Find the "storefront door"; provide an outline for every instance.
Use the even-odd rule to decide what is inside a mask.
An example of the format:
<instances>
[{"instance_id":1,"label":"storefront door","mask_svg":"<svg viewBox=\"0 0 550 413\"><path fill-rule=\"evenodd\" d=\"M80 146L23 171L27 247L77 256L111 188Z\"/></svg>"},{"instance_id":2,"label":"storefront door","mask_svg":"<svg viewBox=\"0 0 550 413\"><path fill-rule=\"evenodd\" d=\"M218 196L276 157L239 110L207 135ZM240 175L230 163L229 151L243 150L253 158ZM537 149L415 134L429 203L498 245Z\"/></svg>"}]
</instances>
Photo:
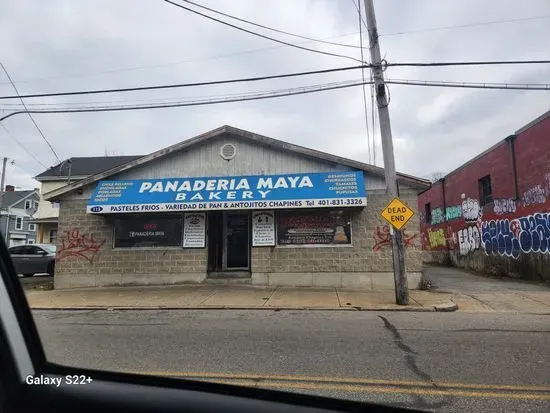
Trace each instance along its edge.
<instances>
[{"instance_id":1,"label":"storefront door","mask_svg":"<svg viewBox=\"0 0 550 413\"><path fill-rule=\"evenodd\" d=\"M250 266L249 261L249 214L241 212L224 212L223 235L224 240L223 265L225 271L232 270L249 270Z\"/></svg>"}]
</instances>

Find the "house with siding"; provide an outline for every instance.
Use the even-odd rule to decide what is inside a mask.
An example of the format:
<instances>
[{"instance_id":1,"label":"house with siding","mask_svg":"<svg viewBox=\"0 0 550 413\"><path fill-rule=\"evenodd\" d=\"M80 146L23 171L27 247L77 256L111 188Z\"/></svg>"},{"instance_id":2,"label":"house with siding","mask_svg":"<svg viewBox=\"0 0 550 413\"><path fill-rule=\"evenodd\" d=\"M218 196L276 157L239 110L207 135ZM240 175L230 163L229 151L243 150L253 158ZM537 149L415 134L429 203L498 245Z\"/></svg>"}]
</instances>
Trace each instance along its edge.
<instances>
[{"instance_id":1,"label":"house with siding","mask_svg":"<svg viewBox=\"0 0 550 413\"><path fill-rule=\"evenodd\" d=\"M550 110L434 183L431 187L419 195L418 206L421 216L422 247L426 251L425 260L450 264L488 273L503 274L529 279L550 281Z\"/></svg>"},{"instance_id":2,"label":"house with siding","mask_svg":"<svg viewBox=\"0 0 550 413\"><path fill-rule=\"evenodd\" d=\"M36 224L31 221L32 216L37 211L39 196L38 189L21 191L16 191L13 186L7 185L6 191L0 193L0 233L9 247L17 245L32 244L36 242Z\"/></svg>"},{"instance_id":3,"label":"house with siding","mask_svg":"<svg viewBox=\"0 0 550 413\"><path fill-rule=\"evenodd\" d=\"M107 170L141 157L142 156L104 156L100 157L73 157L64 161L57 165L52 167L33 178L40 182L41 186L40 191L40 198L37 210L33 216L31 222L36 224L36 243L45 243L56 244L57 240L58 228L59 204L50 202L44 199L43 194L55 190L72 182L76 182L100 172Z\"/></svg>"}]
</instances>

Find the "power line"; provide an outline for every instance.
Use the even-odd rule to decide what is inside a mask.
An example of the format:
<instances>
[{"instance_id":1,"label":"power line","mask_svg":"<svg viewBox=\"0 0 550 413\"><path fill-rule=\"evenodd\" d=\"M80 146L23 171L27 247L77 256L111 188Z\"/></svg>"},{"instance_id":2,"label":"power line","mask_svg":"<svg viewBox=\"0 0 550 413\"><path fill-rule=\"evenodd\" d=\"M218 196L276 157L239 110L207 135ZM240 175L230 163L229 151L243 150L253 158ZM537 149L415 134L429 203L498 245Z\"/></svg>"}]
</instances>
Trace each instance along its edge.
<instances>
[{"instance_id":1,"label":"power line","mask_svg":"<svg viewBox=\"0 0 550 413\"><path fill-rule=\"evenodd\" d=\"M36 94L18 95L0 96L0 100L23 98L34 98L64 96L85 95L99 94L133 92L138 91L166 89L190 87L205 86L236 83L248 82L252 82L282 78L297 77L316 74L322 74L346 71L359 69L369 66L362 65L360 66L352 66L329 69L301 72L290 73L248 78L241 78L225 80L199 82L193 83L174 84L136 87L126 88L90 90L66 92L60 92Z\"/></svg>"},{"instance_id":2,"label":"power line","mask_svg":"<svg viewBox=\"0 0 550 413\"><path fill-rule=\"evenodd\" d=\"M220 15L239 21L245 23L258 27L269 30L279 33L315 42L331 45L343 47L354 48L359 48L360 46L342 43L325 41L320 39L305 36L296 34L267 26L234 16L205 6L188 0L182 0L184 2Z\"/></svg>"},{"instance_id":3,"label":"power line","mask_svg":"<svg viewBox=\"0 0 550 413\"><path fill-rule=\"evenodd\" d=\"M168 104L115 106L107 107L93 107L66 109L41 109L21 110L15 111L0 117L0 122L15 115L25 113L43 114L64 113L77 113L118 111L143 110L195 106L200 106L225 103L239 102L253 100L258 100L288 96L305 94L347 88L361 85L362 81L357 81L352 83L342 83L330 86L322 85L317 85L313 87L306 87L283 90L284 91L277 90L270 93L265 93L254 96L237 97L222 99L214 99L198 101L182 102Z\"/></svg>"},{"instance_id":4,"label":"power line","mask_svg":"<svg viewBox=\"0 0 550 413\"><path fill-rule=\"evenodd\" d=\"M50 149L58 161L60 160L57 154L48 140L45 136L41 129L38 125L29 111L27 111L27 114L43 139L47 144ZM2 62L0 62L0 66L1 66L8 79L20 100L26 111L27 109L25 103L23 99L19 94L19 92L12 80L11 77Z\"/></svg>"},{"instance_id":5,"label":"power line","mask_svg":"<svg viewBox=\"0 0 550 413\"><path fill-rule=\"evenodd\" d=\"M467 88L476 89L514 90L516 90L550 91L550 83L544 84L539 83L535 84L501 83L462 82L442 81L426 81L418 80L396 79L390 79L384 83L390 84L405 85L418 86L441 87Z\"/></svg>"},{"instance_id":6,"label":"power line","mask_svg":"<svg viewBox=\"0 0 550 413\"><path fill-rule=\"evenodd\" d=\"M47 170L47 166L46 166L33 154L20 142L16 139L14 135L10 132L4 124L0 123L0 127L2 127L8 136L17 144L31 157L43 167Z\"/></svg>"},{"instance_id":7,"label":"power line","mask_svg":"<svg viewBox=\"0 0 550 413\"><path fill-rule=\"evenodd\" d=\"M479 66L502 65L511 65L534 64L550 64L550 60L511 60L509 61L469 61L447 62L403 62L391 63L383 62L382 65L384 67L401 67L405 66L416 67L431 67L454 66Z\"/></svg>"},{"instance_id":8,"label":"power line","mask_svg":"<svg viewBox=\"0 0 550 413\"><path fill-rule=\"evenodd\" d=\"M368 159L369 163L371 163L371 140L369 131L368 112L367 101L365 87L365 76L364 69L361 69L361 72L363 84L362 87L363 103L365 119L365 124L367 135ZM360 0L359 0L356 5L355 0L351 0L356 7L357 12L359 20L360 40L360 48L361 60L364 61L363 45L362 34L362 20L360 4Z\"/></svg>"},{"instance_id":9,"label":"power line","mask_svg":"<svg viewBox=\"0 0 550 413\"><path fill-rule=\"evenodd\" d=\"M195 106L200 106L216 104L240 102L252 100L258 100L281 97L313 93L359 86L370 83L361 81L348 81L317 85L288 89L270 91L253 94L240 95L222 99L211 99L179 102L167 104L155 104L116 106L91 106L79 108L73 108L17 110L1 117L0 122L17 114L30 113L38 114L71 113L101 112L116 111L143 110ZM415 86L450 87L458 87L480 89L532 90L533 91L550 91L550 84L514 84L492 83L454 82L425 81L413 80L387 79L384 83L393 84Z\"/></svg>"},{"instance_id":10,"label":"power line","mask_svg":"<svg viewBox=\"0 0 550 413\"><path fill-rule=\"evenodd\" d=\"M543 16L537 16L522 18L503 20L483 22L467 24L447 26L432 28L413 30L399 32L389 33L385 33L379 34L380 37L410 34L438 31L456 29L490 25L499 24L518 22L527 21L550 18L550 15L545 15Z\"/></svg>"},{"instance_id":11,"label":"power line","mask_svg":"<svg viewBox=\"0 0 550 413\"><path fill-rule=\"evenodd\" d=\"M222 24L247 33L269 40L289 46L303 50L325 55L335 57L343 58L356 61L356 62L363 63L357 59L350 56L343 55L309 48L288 42L268 36L243 28L224 21L184 6L171 1L172 0L164 0L165 2L193 13Z\"/></svg>"}]
</instances>

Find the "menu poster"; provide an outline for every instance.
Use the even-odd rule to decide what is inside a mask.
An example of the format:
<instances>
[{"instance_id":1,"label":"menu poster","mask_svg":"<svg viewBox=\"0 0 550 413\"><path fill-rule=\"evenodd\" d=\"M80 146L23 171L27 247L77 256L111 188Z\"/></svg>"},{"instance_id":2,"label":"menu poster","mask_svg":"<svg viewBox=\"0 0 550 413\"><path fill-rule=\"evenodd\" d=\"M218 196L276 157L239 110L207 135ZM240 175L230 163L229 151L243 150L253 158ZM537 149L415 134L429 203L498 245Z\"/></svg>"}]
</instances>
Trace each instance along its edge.
<instances>
[{"instance_id":1,"label":"menu poster","mask_svg":"<svg viewBox=\"0 0 550 413\"><path fill-rule=\"evenodd\" d=\"M252 244L254 247L263 246L275 246L275 219L273 211L255 211L252 215L252 223L253 221L252 230Z\"/></svg>"},{"instance_id":2,"label":"menu poster","mask_svg":"<svg viewBox=\"0 0 550 413\"><path fill-rule=\"evenodd\" d=\"M278 214L277 223L277 237L278 245L328 245L351 244L351 219L347 212L340 210L315 210L317 211L305 212L285 211Z\"/></svg>"},{"instance_id":3,"label":"menu poster","mask_svg":"<svg viewBox=\"0 0 550 413\"><path fill-rule=\"evenodd\" d=\"M205 248L206 224L205 213L185 213L184 218L183 247L186 248Z\"/></svg>"}]
</instances>

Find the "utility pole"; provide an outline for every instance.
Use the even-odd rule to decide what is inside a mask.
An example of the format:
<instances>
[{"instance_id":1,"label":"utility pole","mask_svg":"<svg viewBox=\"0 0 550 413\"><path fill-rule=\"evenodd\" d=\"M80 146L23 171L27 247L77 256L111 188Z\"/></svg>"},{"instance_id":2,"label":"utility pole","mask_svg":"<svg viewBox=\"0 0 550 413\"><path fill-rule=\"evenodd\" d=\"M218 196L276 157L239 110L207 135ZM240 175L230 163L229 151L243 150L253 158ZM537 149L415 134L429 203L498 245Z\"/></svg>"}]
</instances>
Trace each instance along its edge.
<instances>
[{"instance_id":1,"label":"utility pole","mask_svg":"<svg viewBox=\"0 0 550 413\"><path fill-rule=\"evenodd\" d=\"M369 44L372 68L378 111L384 163L385 180L387 191L392 198L399 197L398 188L390 120L388 105L389 101L386 92L386 86L384 81L383 72L373 0L364 0L364 5L366 16L369 38ZM395 287L396 303L400 305L407 305L409 301L408 292L408 284L405 269L403 235L401 231L393 228L392 245L392 253Z\"/></svg>"},{"instance_id":2,"label":"utility pole","mask_svg":"<svg viewBox=\"0 0 550 413\"><path fill-rule=\"evenodd\" d=\"M9 158L5 157L3 158L2 169L2 174L0 180L0 193L2 193L5 189L5 181L6 167L8 159Z\"/></svg>"}]
</instances>

